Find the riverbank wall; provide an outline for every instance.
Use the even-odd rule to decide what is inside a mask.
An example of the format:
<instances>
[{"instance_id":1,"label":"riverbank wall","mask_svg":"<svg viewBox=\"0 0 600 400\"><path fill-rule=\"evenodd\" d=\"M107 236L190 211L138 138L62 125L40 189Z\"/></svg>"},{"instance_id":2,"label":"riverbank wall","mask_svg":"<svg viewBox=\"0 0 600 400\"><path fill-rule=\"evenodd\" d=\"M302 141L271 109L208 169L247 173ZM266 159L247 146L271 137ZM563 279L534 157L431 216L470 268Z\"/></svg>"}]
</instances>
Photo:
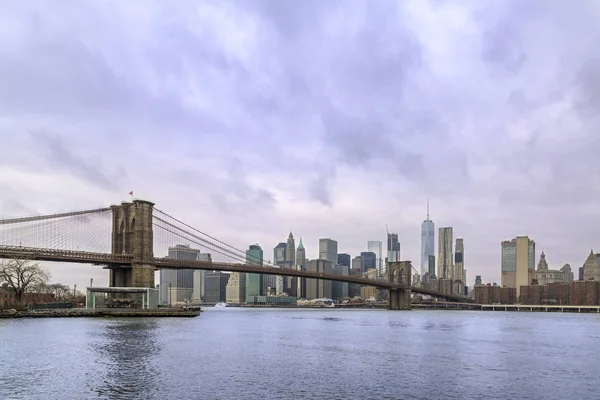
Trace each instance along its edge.
<instances>
[{"instance_id":1,"label":"riverbank wall","mask_svg":"<svg viewBox=\"0 0 600 400\"><path fill-rule=\"evenodd\" d=\"M181 317L185 318L196 317L200 315L201 310L167 309L85 309L56 309L34 310L28 311L6 310L0 311L0 319L13 318L92 318L119 317L135 318L144 317L148 318L165 317Z\"/></svg>"}]
</instances>

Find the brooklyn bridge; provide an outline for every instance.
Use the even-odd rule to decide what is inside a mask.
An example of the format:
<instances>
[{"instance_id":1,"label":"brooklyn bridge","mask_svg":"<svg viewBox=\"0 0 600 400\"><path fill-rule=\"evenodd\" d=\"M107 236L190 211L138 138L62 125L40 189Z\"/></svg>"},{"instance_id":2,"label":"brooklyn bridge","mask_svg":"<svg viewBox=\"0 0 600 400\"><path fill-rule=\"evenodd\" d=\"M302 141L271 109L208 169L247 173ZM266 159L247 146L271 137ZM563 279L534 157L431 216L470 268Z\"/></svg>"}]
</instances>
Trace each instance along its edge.
<instances>
[{"instance_id":1,"label":"brooklyn bridge","mask_svg":"<svg viewBox=\"0 0 600 400\"><path fill-rule=\"evenodd\" d=\"M328 280L383 288L388 290L388 306L393 310L410 309L412 292L454 302L466 302L465 296L445 294L412 285L412 266L410 261L393 262L388 265L387 280L374 280L361 276L340 275L285 268L272 265L256 265L245 263L245 252L185 223L154 207L154 203L143 200L135 200L110 207L63 213L0 220L0 258L92 264L104 267L109 273L109 287L155 288L155 270L160 269L194 269L251 273ZM168 248L184 242L200 246L233 261L229 262L174 260L162 255L168 254Z\"/></svg>"}]
</instances>

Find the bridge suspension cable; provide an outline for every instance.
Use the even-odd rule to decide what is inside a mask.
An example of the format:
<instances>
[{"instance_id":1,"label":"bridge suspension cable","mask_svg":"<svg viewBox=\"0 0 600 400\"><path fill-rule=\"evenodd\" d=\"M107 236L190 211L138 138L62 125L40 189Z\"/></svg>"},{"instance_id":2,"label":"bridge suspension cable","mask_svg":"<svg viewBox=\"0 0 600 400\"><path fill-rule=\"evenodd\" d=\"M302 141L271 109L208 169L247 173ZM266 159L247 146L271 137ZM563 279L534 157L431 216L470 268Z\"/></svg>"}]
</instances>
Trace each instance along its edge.
<instances>
[{"instance_id":1,"label":"bridge suspension cable","mask_svg":"<svg viewBox=\"0 0 600 400\"><path fill-rule=\"evenodd\" d=\"M98 208L100 209L95 209L79 211L46 215L35 216L14 218L6 219L0 219L0 225L13 224L55 219L60 218L79 216L89 214L101 213L112 210L109 208Z\"/></svg>"},{"instance_id":2,"label":"bridge suspension cable","mask_svg":"<svg viewBox=\"0 0 600 400\"><path fill-rule=\"evenodd\" d=\"M265 265L278 267L278 266L270 262L263 260L251 255L240 249L199 230L168 214L161 210L154 208L155 213L154 219L163 223L167 224L171 227L202 242L204 244L194 243L200 246L206 247L210 247L212 251L216 252L227 257L236 259L244 263L248 262ZM171 219L175 223L169 223L155 214L157 213L166 218ZM177 224L183 225L186 229L175 225ZM158 226L162 229L166 229L164 227ZM198 235L200 235L207 237L205 238Z\"/></svg>"},{"instance_id":3,"label":"bridge suspension cable","mask_svg":"<svg viewBox=\"0 0 600 400\"><path fill-rule=\"evenodd\" d=\"M48 249L55 249L106 253L110 253L112 219L110 215L111 208L98 209L56 214L0 220L0 246L9 246Z\"/></svg>"},{"instance_id":4,"label":"bridge suspension cable","mask_svg":"<svg viewBox=\"0 0 600 400\"><path fill-rule=\"evenodd\" d=\"M169 226L169 228L153 222L153 225L161 230L179 238L204 248L212 252L217 253L231 259L235 259L237 261L246 262L239 255L213 243L207 240L185 231L159 218L154 217L156 220Z\"/></svg>"}]
</instances>

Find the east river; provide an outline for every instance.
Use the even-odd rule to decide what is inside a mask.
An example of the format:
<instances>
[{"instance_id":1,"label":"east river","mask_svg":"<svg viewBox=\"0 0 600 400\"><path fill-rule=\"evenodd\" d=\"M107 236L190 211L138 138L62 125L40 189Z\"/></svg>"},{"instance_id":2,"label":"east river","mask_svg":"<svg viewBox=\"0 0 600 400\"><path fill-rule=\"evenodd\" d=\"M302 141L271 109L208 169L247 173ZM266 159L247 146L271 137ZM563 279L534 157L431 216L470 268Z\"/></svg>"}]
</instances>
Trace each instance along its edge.
<instances>
[{"instance_id":1,"label":"east river","mask_svg":"<svg viewBox=\"0 0 600 400\"><path fill-rule=\"evenodd\" d=\"M0 320L0 399L364 399L600 399L600 315L592 314L442 311L294 310L222 308L210 309L193 319L40 319Z\"/></svg>"}]
</instances>

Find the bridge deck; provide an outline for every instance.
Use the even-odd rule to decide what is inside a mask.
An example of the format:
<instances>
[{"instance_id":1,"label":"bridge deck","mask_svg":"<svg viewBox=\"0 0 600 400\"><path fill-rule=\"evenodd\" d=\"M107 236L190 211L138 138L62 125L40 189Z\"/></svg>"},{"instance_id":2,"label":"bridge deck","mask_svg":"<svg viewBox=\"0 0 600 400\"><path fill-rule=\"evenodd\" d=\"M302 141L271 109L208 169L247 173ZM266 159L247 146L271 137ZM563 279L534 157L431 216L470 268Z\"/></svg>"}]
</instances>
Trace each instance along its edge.
<instances>
[{"instance_id":1,"label":"bridge deck","mask_svg":"<svg viewBox=\"0 0 600 400\"><path fill-rule=\"evenodd\" d=\"M410 290L415 293L432 296L452 301L466 301L466 297L439 293L434 291L392 282L368 279L363 277L338 275L292 269L235 263L192 261L185 261L161 258L156 258L149 262L159 269L195 269L251 273L330 280L340 282L372 286L392 290ZM63 262L110 265L115 268L131 268L132 255L116 255L103 253L50 249L8 246L0 246L0 259L25 259L37 261Z\"/></svg>"}]
</instances>

